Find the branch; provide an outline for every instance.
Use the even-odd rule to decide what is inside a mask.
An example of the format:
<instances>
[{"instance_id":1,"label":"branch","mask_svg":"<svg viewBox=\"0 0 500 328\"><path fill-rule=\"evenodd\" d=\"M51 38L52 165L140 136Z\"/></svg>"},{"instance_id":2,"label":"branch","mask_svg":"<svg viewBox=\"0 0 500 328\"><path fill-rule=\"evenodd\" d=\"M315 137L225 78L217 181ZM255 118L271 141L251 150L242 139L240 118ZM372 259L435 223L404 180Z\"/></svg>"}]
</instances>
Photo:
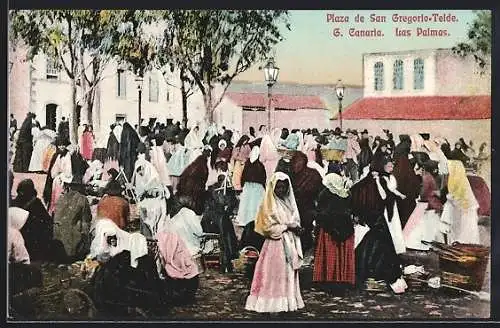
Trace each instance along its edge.
<instances>
[{"instance_id":1,"label":"branch","mask_svg":"<svg viewBox=\"0 0 500 328\"><path fill-rule=\"evenodd\" d=\"M224 88L222 93L218 99L214 104L213 109L212 107L213 112L222 101L226 92L230 85L233 78L230 78L230 79L226 84Z\"/></svg>"}]
</instances>

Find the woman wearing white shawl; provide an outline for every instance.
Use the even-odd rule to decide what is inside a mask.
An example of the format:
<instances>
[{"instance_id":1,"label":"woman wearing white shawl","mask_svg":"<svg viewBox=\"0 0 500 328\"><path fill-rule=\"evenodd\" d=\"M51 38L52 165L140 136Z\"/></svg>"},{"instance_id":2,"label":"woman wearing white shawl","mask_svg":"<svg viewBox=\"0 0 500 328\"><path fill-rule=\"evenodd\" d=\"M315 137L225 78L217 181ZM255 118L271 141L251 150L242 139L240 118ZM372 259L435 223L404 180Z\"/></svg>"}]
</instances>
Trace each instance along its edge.
<instances>
[{"instance_id":1,"label":"woman wearing white shawl","mask_svg":"<svg viewBox=\"0 0 500 328\"><path fill-rule=\"evenodd\" d=\"M29 212L21 208L15 207L10 207L8 210L9 225L8 230L8 247L7 251L9 263L19 263L30 264L30 257L28 252L26 248L24 239L20 231L25 224L29 216Z\"/></svg>"},{"instance_id":2,"label":"woman wearing white shawl","mask_svg":"<svg viewBox=\"0 0 500 328\"><path fill-rule=\"evenodd\" d=\"M170 173L167 165L167 161L163 149L163 145L157 145L156 140L152 140L152 145L150 151L151 162L156 169L160 177L161 182L166 186L172 186L172 182L170 178Z\"/></svg>"},{"instance_id":3,"label":"woman wearing white shawl","mask_svg":"<svg viewBox=\"0 0 500 328\"><path fill-rule=\"evenodd\" d=\"M478 223L478 211L479 205L474 195L466 174L465 168L462 162L457 160L448 160L448 166L449 174L447 180L447 185L448 189L447 200L443 208L443 212L441 216L441 232L448 236L448 243L458 242L463 243L480 244L480 237Z\"/></svg>"},{"instance_id":4,"label":"woman wearing white shawl","mask_svg":"<svg viewBox=\"0 0 500 328\"><path fill-rule=\"evenodd\" d=\"M29 169L30 172L43 172L43 160L45 152L50 144L54 142L56 137L56 133L48 129L43 129L41 130L34 126L32 130L34 142L34 146L30 162Z\"/></svg>"},{"instance_id":5,"label":"woman wearing white shawl","mask_svg":"<svg viewBox=\"0 0 500 328\"><path fill-rule=\"evenodd\" d=\"M100 261L105 262L110 258L126 250L130 252L130 264L132 268L137 268L139 258L148 254L147 242L145 237L139 233L129 233L121 229L110 219L102 218L104 219L98 219L95 223L95 228L93 232L94 237L91 243L89 257L92 259L96 258Z\"/></svg>"},{"instance_id":6,"label":"woman wearing white shawl","mask_svg":"<svg viewBox=\"0 0 500 328\"><path fill-rule=\"evenodd\" d=\"M162 184L160 177L154 166L145 159L145 153L140 153L136 162L132 182L135 188L136 195L139 200L138 206L140 211L141 221L141 232L148 237L154 236L167 219L167 210L166 199L170 198L170 193L167 187Z\"/></svg>"},{"instance_id":7,"label":"woman wearing white shawl","mask_svg":"<svg viewBox=\"0 0 500 328\"><path fill-rule=\"evenodd\" d=\"M262 137L260 148L260 155L259 159L265 167L267 180L268 181L273 174L277 166L278 160L279 162L280 156L277 151L276 147L271 138L268 134L267 134Z\"/></svg>"},{"instance_id":8,"label":"woman wearing white shawl","mask_svg":"<svg viewBox=\"0 0 500 328\"><path fill-rule=\"evenodd\" d=\"M184 145L188 152L188 164L192 163L198 156L202 154L203 146L204 148L203 140L203 136L198 125L195 125L186 136L184 141Z\"/></svg>"},{"instance_id":9,"label":"woman wearing white shawl","mask_svg":"<svg viewBox=\"0 0 500 328\"><path fill-rule=\"evenodd\" d=\"M160 232L166 232L174 234L181 239L189 251L190 255L194 258L200 253L201 249L200 238L203 234L203 230L201 224L202 215L197 215L194 211L184 206L180 211L169 220Z\"/></svg>"},{"instance_id":10,"label":"woman wearing white shawl","mask_svg":"<svg viewBox=\"0 0 500 328\"><path fill-rule=\"evenodd\" d=\"M309 161L314 161L316 160L316 156L315 151L317 147L317 143L314 136L311 134L307 134L304 138L304 143L303 150L302 150L307 156Z\"/></svg>"},{"instance_id":11,"label":"woman wearing white shawl","mask_svg":"<svg viewBox=\"0 0 500 328\"><path fill-rule=\"evenodd\" d=\"M301 296L299 281L299 270L303 263L303 257L300 239L297 235L300 230L300 219L293 191L289 177L281 172L275 172L267 184L266 194L256 219L255 231L266 238L256 265L254 276L252 282L250 294L247 299L245 309L258 312L272 312L295 311L305 306Z\"/></svg>"},{"instance_id":12,"label":"woman wearing white shawl","mask_svg":"<svg viewBox=\"0 0 500 328\"><path fill-rule=\"evenodd\" d=\"M421 152L425 151L424 147L424 141L423 137L419 134L415 134L410 136L411 141L411 145L410 152Z\"/></svg>"}]
</instances>

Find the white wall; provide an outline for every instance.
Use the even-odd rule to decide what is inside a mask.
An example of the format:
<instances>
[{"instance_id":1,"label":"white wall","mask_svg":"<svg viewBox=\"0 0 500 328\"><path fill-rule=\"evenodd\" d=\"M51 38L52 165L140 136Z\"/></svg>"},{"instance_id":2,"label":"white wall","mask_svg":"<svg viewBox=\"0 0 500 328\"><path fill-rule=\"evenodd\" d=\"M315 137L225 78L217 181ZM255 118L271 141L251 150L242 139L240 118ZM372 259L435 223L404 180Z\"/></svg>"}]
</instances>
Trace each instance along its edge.
<instances>
[{"instance_id":1,"label":"white wall","mask_svg":"<svg viewBox=\"0 0 500 328\"><path fill-rule=\"evenodd\" d=\"M428 96L436 94L435 74L436 70L436 59L435 50L419 50L404 52L387 53L363 54L364 84L364 97L390 97L415 96ZM420 90L415 90L413 81L414 77L414 60L421 57L424 61L424 89ZM402 90L394 90L393 79L393 68L394 62L399 59L403 60L403 75L404 81ZM374 64L379 61L383 63L384 67L384 89L379 91L375 91L374 76Z\"/></svg>"},{"instance_id":2,"label":"white wall","mask_svg":"<svg viewBox=\"0 0 500 328\"><path fill-rule=\"evenodd\" d=\"M124 97L118 97L117 71L118 67L116 63L112 63L106 69L103 74L104 78L99 84L101 101L100 105L101 119L101 127L107 128L110 124L115 122L117 114L125 114L128 122L133 125L138 124L138 93L137 84L135 81L135 75L128 71L125 71L126 77L126 91ZM160 71L154 70L145 74L143 82L141 106L141 118L147 120L155 116L161 122L165 123L167 118L176 118L175 111L180 100L180 91L173 87L167 85ZM149 76L154 76L158 81L159 94L158 95L158 102L150 101L149 94ZM167 101L167 93L169 93L169 97Z\"/></svg>"}]
</instances>

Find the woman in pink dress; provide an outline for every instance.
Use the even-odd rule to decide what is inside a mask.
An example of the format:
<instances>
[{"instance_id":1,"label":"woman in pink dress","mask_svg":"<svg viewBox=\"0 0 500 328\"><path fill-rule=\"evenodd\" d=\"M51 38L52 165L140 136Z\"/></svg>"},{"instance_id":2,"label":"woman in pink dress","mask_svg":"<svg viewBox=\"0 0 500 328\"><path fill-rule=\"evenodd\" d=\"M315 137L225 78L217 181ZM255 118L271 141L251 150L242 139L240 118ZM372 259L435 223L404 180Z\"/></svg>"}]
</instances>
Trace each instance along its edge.
<instances>
[{"instance_id":1,"label":"woman in pink dress","mask_svg":"<svg viewBox=\"0 0 500 328\"><path fill-rule=\"evenodd\" d=\"M248 143L250 139L247 135L243 135L239 140L234 149L232 154L233 168L232 183L234 188L237 192L241 192L243 188L241 184L241 179L244 167L245 161L249 158L251 149Z\"/></svg>"},{"instance_id":2,"label":"woman in pink dress","mask_svg":"<svg viewBox=\"0 0 500 328\"><path fill-rule=\"evenodd\" d=\"M81 154L84 159L88 160L92 160L92 158L94 147L94 138L93 129L91 125L87 126L86 126L84 131L81 137L82 138L81 143Z\"/></svg>"},{"instance_id":3,"label":"woman in pink dress","mask_svg":"<svg viewBox=\"0 0 500 328\"><path fill-rule=\"evenodd\" d=\"M300 292L299 279L299 270L303 263L303 257L300 239L298 235L301 231L299 215L289 177L281 172L276 172L272 176L267 185L265 197L261 205L255 221L255 231L266 238L256 265L251 287L250 294L247 299L245 309L250 311L263 312L282 312L295 311L305 306Z\"/></svg>"}]
</instances>

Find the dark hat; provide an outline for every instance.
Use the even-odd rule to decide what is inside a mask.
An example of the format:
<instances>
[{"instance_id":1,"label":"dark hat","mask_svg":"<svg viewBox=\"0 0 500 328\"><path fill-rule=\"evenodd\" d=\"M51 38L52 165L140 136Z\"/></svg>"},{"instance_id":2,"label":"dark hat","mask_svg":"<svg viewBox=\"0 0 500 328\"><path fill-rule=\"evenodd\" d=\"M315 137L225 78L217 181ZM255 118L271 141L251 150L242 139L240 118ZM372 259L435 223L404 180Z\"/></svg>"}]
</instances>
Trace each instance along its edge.
<instances>
[{"instance_id":1,"label":"dark hat","mask_svg":"<svg viewBox=\"0 0 500 328\"><path fill-rule=\"evenodd\" d=\"M360 133L363 134L368 134L368 133L367 129L365 129Z\"/></svg>"},{"instance_id":2,"label":"dark hat","mask_svg":"<svg viewBox=\"0 0 500 328\"><path fill-rule=\"evenodd\" d=\"M430 159L422 163L424 165L422 165L427 172L431 172L437 170L438 168L438 162L433 160L430 160Z\"/></svg>"},{"instance_id":3,"label":"dark hat","mask_svg":"<svg viewBox=\"0 0 500 328\"><path fill-rule=\"evenodd\" d=\"M430 134L428 133L420 133L420 136L425 140L429 140L430 138Z\"/></svg>"},{"instance_id":4,"label":"dark hat","mask_svg":"<svg viewBox=\"0 0 500 328\"><path fill-rule=\"evenodd\" d=\"M331 132L327 129L324 129L322 132L322 134L328 134Z\"/></svg>"},{"instance_id":5,"label":"dark hat","mask_svg":"<svg viewBox=\"0 0 500 328\"><path fill-rule=\"evenodd\" d=\"M111 168L106 172L113 178L111 179L115 179L119 174L119 173L115 168Z\"/></svg>"},{"instance_id":6,"label":"dark hat","mask_svg":"<svg viewBox=\"0 0 500 328\"><path fill-rule=\"evenodd\" d=\"M352 134L357 135L358 135L358 131L355 129L354 128L351 132Z\"/></svg>"},{"instance_id":7,"label":"dark hat","mask_svg":"<svg viewBox=\"0 0 500 328\"><path fill-rule=\"evenodd\" d=\"M337 136L341 135L342 132L340 128L338 127L333 131L333 135L337 135Z\"/></svg>"}]
</instances>

